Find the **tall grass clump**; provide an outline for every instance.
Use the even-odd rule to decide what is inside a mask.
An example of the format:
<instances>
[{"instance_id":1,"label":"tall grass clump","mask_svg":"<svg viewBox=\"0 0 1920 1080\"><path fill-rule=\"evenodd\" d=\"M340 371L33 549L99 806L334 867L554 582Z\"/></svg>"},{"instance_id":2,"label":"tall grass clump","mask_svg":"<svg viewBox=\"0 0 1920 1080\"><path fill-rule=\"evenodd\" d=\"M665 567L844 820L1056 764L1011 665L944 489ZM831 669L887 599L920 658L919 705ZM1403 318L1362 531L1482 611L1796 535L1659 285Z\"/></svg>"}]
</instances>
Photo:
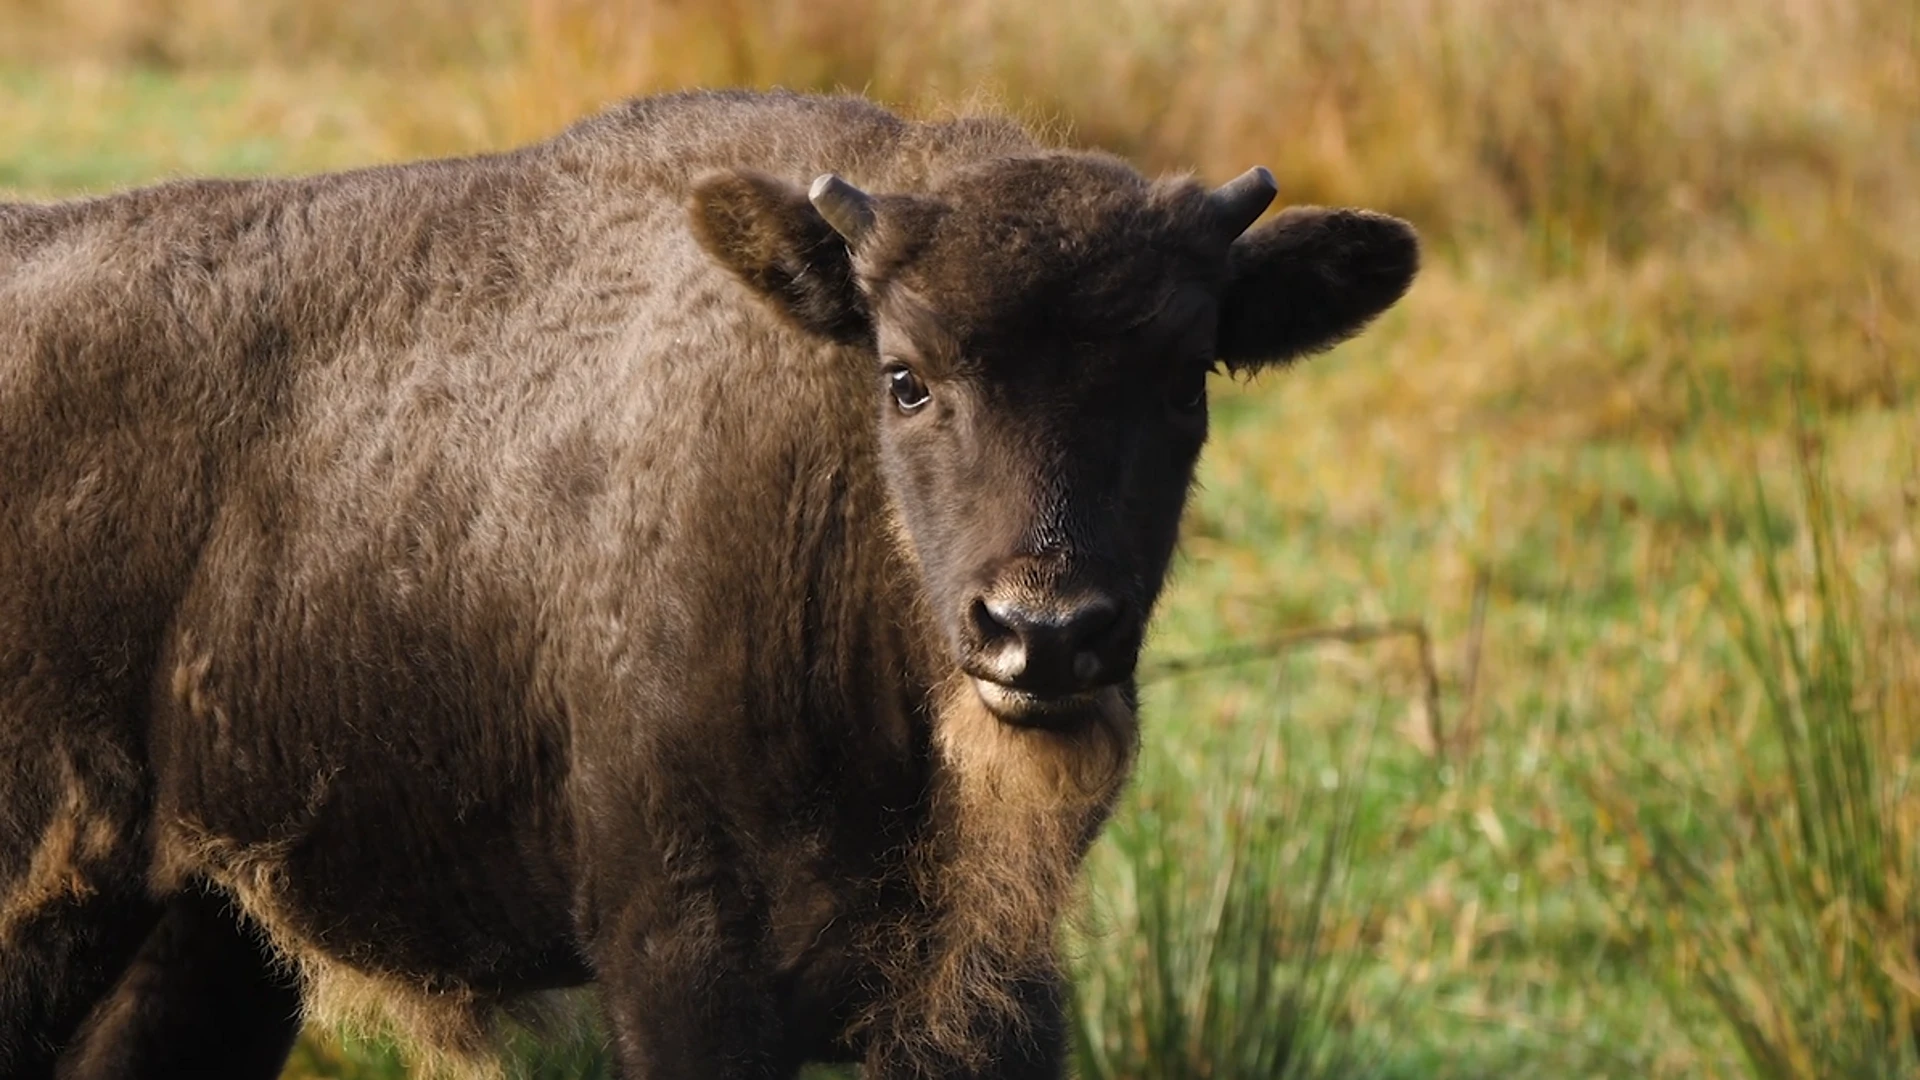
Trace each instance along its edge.
<instances>
[{"instance_id":1,"label":"tall grass clump","mask_svg":"<svg viewBox=\"0 0 1920 1080\"><path fill-rule=\"evenodd\" d=\"M1207 768L1232 777L1210 792L1185 791L1166 781L1145 787L1090 860L1094 913L1075 945L1075 1045L1078 1074L1084 1080L1261 1080L1370 1076L1381 1062L1380 1019L1362 1024L1361 982L1371 919L1352 890L1367 754L1365 745L1338 764L1303 766L1298 734L1267 734L1249 749L1250 764L1237 771L1215 760Z\"/></svg>"},{"instance_id":2,"label":"tall grass clump","mask_svg":"<svg viewBox=\"0 0 1920 1080\"><path fill-rule=\"evenodd\" d=\"M1920 757L1920 648L1899 587L1864 597L1854 575L1863 567L1841 555L1862 548L1843 544L1833 488L1811 435L1800 433L1796 521L1786 521L1756 476L1741 532L1757 544L1742 557L1723 545L1711 554L1715 595L1729 644L1743 662L1748 694L1733 694L1704 727L1689 771L1667 760L1654 769L1671 799L1647 800L1637 809L1636 842L1643 864L1640 914L1655 947L1671 959L1676 1013L1722 1029L1696 1031L1706 1041L1731 1032L1752 1075L1770 1080L1920 1076L1920 800L1912 787Z\"/></svg>"}]
</instances>

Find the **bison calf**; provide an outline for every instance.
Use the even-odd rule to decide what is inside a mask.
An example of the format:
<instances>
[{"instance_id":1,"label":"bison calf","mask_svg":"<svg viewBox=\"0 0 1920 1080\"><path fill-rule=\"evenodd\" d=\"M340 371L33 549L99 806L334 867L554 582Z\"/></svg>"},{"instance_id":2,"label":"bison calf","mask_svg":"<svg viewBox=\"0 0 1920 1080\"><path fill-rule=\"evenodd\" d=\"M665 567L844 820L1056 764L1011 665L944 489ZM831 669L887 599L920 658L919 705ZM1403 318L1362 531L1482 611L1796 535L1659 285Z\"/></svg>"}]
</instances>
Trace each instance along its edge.
<instances>
[{"instance_id":1,"label":"bison calf","mask_svg":"<svg viewBox=\"0 0 1920 1080\"><path fill-rule=\"evenodd\" d=\"M1132 674L1207 430L1207 374L1275 367L1351 336L1408 288L1418 249L1404 222L1359 210L1294 209L1255 225L1276 192L1263 168L1213 190L1185 178L1149 180L1113 156L1048 149L999 119L913 124L856 98L693 92L630 102L519 152L289 180L172 183L91 200L0 207L0 1076L273 1075L302 1017L378 1002L456 1060L483 1060L502 1021L557 990L594 983L623 1073L634 1078L785 1077L810 1059L863 1060L869 1077L1058 1077L1064 1068L1064 991L1053 940L1080 862L1128 777L1138 739Z\"/></svg>"}]
</instances>

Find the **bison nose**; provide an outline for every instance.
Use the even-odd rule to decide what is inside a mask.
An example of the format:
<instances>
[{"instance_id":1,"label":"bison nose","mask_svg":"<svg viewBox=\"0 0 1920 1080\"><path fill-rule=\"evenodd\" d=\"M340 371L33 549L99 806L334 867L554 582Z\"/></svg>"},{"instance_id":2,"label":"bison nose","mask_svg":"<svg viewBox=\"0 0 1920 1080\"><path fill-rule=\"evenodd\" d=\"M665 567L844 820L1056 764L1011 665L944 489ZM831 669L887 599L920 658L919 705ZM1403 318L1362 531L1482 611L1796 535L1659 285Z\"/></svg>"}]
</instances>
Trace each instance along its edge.
<instances>
[{"instance_id":1,"label":"bison nose","mask_svg":"<svg viewBox=\"0 0 1920 1080\"><path fill-rule=\"evenodd\" d=\"M1116 682L1130 671L1132 658L1120 603L1104 595L1092 594L1036 604L991 597L977 598L972 605L972 618L979 645L970 674L1040 697L1057 697Z\"/></svg>"}]
</instances>

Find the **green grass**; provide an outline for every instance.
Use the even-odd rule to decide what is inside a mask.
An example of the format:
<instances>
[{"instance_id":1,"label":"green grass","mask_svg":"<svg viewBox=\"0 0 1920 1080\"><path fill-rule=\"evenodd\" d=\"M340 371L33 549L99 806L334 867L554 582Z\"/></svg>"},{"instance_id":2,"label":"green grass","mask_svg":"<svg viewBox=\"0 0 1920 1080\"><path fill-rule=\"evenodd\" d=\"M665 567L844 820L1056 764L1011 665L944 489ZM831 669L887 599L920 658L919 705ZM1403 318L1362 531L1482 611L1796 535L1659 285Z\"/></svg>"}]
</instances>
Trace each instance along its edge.
<instances>
[{"instance_id":1,"label":"green grass","mask_svg":"<svg viewBox=\"0 0 1920 1080\"><path fill-rule=\"evenodd\" d=\"M1756 143L1749 171L1716 176L1742 205L1663 241L1609 218L1657 201L1643 175L1583 180L1631 187L1625 203L1554 179L1561 206L1503 227L1453 212L1429 236L1429 268L1406 302L1366 336L1294 371L1216 390L1215 429L1173 587L1155 625L1148 666L1279 638L1300 627L1417 618L1430 630L1442 688L1437 715L1426 709L1421 656L1407 639L1321 644L1154 681L1145 688L1147 751L1135 789L1089 863L1085 929L1073 936L1084 1077L1896 1077L1916 1069L1915 724L1920 721L1919 364L1914 363L1911 274L1862 205L1879 188L1813 184L1799 162L1773 169ZM496 131L446 97L444 131L382 120L397 84L363 72L173 72L0 68L0 188L42 195L104 189L168 175L308 170L484 142ZM302 1046L289 1077L403 1076L392 1048L316 1035ZM534 1052L528 1070L585 1075L592 1061ZM1632 231L1633 261L1578 238ZM1560 146L1512 136L1579 178ZM1660 146L1635 144L1635 169L1658 169ZM1914 219L1906 202L1879 206L1895 222Z\"/></svg>"},{"instance_id":2,"label":"green grass","mask_svg":"<svg viewBox=\"0 0 1920 1080\"><path fill-rule=\"evenodd\" d=\"M1920 897L1912 891L1920 865L1910 773L1920 736L1909 691L1916 629L1900 592L1868 604L1840 553L1846 551L1827 467L1810 430L1801 432L1798 501L1783 509L1756 484L1745 517L1770 532L1783 524L1790 539L1741 554L1723 540L1702 553L1714 576L1716 608L1759 701L1744 717L1725 707L1708 711L1696 754L1640 761L1647 787L1673 797L1621 810L1643 856L1638 911L1653 914L1645 929L1676 975L1674 990L1702 995L1713 1008L1690 1010L1695 1023L1730 1025L1750 1070L1757 1076L1908 1076L1920 1071Z\"/></svg>"},{"instance_id":3,"label":"green grass","mask_svg":"<svg viewBox=\"0 0 1920 1080\"><path fill-rule=\"evenodd\" d=\"M1366 723L1330 757L1325 746L1304 747L1274 714L1256 732L1229 739L1241 762L1232 764L1198 746L1196 759L1183 762L1169 752L1156 752L1128 810L1111 829L1093 861L1092 931L1076 940L1078 1073L1089 1080L1174 1080L1185 1077L1354 1077L1387 1075L1387 1021L1401 1011L1396 993L1370 994L1365 982L1379 973L1359 945L1377 930L1377 914L1353 891L1356 847L1369 826L1364 782L1377 725Z\"/></svg>"}]
</instances>

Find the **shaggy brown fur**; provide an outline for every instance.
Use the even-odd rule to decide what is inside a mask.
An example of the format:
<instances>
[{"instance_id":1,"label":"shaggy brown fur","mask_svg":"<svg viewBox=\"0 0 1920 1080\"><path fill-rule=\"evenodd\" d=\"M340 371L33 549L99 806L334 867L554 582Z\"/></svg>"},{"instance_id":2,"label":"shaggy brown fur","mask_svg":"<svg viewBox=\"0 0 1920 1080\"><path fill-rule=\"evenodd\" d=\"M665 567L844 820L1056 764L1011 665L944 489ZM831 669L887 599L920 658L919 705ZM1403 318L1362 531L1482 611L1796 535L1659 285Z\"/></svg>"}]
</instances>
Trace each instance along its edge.
<instances>
[{"instance_id":1,"label":"shaggy brown fur","mask_svg":"<svg viewBox=\"0 0 1920 1080\"><path fill-rule=\"evenodd\" d=\"M1065 1055L1064 996L1053 941L1079 862L1124 787L1138 743L1131 674L1205 434L1205 370L1277 364L1343 339L1397 299L1415 272L1415 241L1403 223L1359 211L1294 210L1237 238L1197 182L1146 180L1118 158L1045 149L1002 120L911 124L858 99L704 92L632 101L517 153L290 180L175 183L87 201L0 207L0 760L0 1075L162 1075L219 1023L249 1024L191 1067L270 1077L285 1052L293 1001L310 1017L379 1001L463 1058L485 1053L503 1016L564 988L595 983L618 1058L630 1077L781 1077L813 1059L863 1059L874 1077L1057 1077ZM805 185L828 170L871 193L871 229L844 237L814 209Z\"/></svg>"}]
</instances>

